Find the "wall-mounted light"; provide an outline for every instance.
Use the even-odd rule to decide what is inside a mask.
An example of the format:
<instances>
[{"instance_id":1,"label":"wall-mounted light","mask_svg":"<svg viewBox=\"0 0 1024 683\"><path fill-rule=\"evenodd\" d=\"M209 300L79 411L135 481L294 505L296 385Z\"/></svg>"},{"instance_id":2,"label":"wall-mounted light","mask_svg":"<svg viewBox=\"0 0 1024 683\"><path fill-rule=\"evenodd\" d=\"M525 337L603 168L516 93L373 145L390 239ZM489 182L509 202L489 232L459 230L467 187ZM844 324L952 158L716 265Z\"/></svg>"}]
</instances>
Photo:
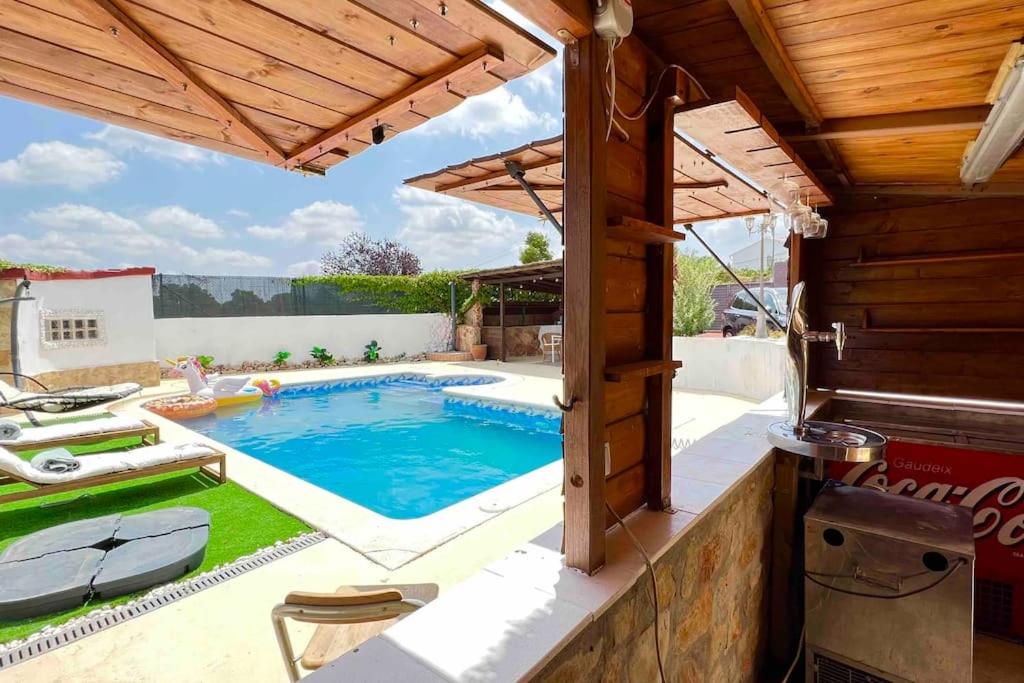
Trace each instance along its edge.
<instances>
[{"instance_id":1,"label":"wall-mounted light","mask_svg":"<svg viewBox=\"0 0 1024 683\"><path fill-rule=\"evenodd\" d=\"M976 140L969 144L962 163L960 176L962 184L969 186L988 182L1007 160L1021 145L1024 140L1024 56L1018 43L1011 50L1012 60L992 108Z\"/></svg>"},{"instance_id":2,"label":"wall-mounted light","mask_svg":"<svg viewBox=\"0 0 1024 683\"><path fill-rule=\"evenodd\" d=\"M385 138L385 124L378 124L372 128L372 140L373 144L378 145L384 142Z\"/></svg>"}]
</instances>

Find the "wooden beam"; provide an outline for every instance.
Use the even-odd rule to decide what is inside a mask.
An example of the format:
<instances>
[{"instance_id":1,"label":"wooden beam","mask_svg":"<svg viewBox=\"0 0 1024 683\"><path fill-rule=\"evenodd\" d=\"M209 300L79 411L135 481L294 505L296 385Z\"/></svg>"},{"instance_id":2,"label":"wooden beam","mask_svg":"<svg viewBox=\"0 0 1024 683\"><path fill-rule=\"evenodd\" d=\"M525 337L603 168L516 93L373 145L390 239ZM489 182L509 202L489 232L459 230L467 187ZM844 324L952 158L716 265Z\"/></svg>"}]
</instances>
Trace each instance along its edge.
<instances>
[{"instance_id":1,"label":"wooden beam","mask_svg":"<svg viewBox=\"0 0 1024 683\"><path fill-rule=\"evenodd\" d=\"M844 189L842 193L850 195L868 195L940 197L974 198L989 197L1024 197L1024 183L988 183L966 188L958 184L860 184Z\"/></svg>"},{"instance_id":2,"label":"wooden beam","mask_svg":"<svg viewBox=\"0 0 1024 683\"><path fill-rule=\"evenodd\" d=\"M438 186L435 191L441 193L446 193L453 190L462 190L466 191L485 186L489 182L510 178L508 171L502 170ZM520 164L524 171L540 169L563 163L563 159L559 157L542 159L533 162ZM516 189L522 192L522 187L515 185Z\"/></svg>"},{"instance_id":3,"label":"wooden beam","mask_svg":"<svg viewBox=\"0 0 1024 683\"><path fill-rule=\"evenodd\" d=\"M499 284L499 316L500 338L500 347L498 357L503 362L507 360L506 349L506 292L505 283Z\"/></svg>"},{"instance_id":4,"label":"wooden beam","mask_svg":"<svg viewBox=\"0 0 1024 683\"><path fill-rule=\"evenodd\" d=\"M172 85L181 89L185 96L197 103L202 109L236 135L264 154L271 163L279 163L284 160L284 154L279 147L249 121L218 93L202 81L186 66L119 8L109 0L68 0L83 16L124 47L137 55Z\"/></svg>"},{"instance_id":5,"label":"wooden beam","mask_svg":"<svg viewBox=\"0 0 1024 683\"><path fill-rule=\"evenodd\" d=\"M519 12L547 33L568 44L574 39L580 39L590 34L593 29L593 15L590 2L586 0L506 0L506 4Z\"/></svg>"},{"instance_id":6,"label":"wooden beam","mask_svg":"<svg viewBox=\"0 0 1024 683\"><path fill-rule=\"evenodd\" d=\"M988 105L879 115L824 120L815 132L785 136L789 142L855 139L911 135L980 129L987 117L990 109Z\"/></svg>"},{"instance_id":7,"label":"wooden beam","mask_svg":"<svg viewBox=\"0 0 1024 683\"><path fill-rule=\"evenodd\" d=\"M727 180L722 179L708 182L679 182L673 183L673 189L678 190L701 189L709 189L719 187L728 187L729 184Z\"/></svg>"},{"instance_id":8,"label":"wooden beam","mask_svg":"<svg viewBox=\"0 0 1024 683\"><path fill-rule=\"evenodd\" d=\"M345 142L350 133L377 125L389 116L409 109L415 101L448 90L450 81L471 71L479 69L488 70L496 64L503 62L503 58L490 47L484 47L455 61L445 69L421 79L405 90L352 117L301 146L284 160L284 167L291 168L304 164L336 147L345 148Z\"/></svg>"},{"instance_id":9,"label":"wooden beam","mask_svg":"<svg viewBox=\"0 0 1024 683\"><path fill-rule=\"evenodd\" d=\"M515 185L494 185L485 187L487 192L513 192L524 193L523 188L517 184ZM528 183L532 189L536 191L553 191L562 192L564 188L563 184L532 183Z\"/></svg>"},{"instance_id":10,"label":"wooden beam","mask_svg":"<svg viewBox=\"0 0 1024 683\"><path fill-rule=\"evenodd\" d=\"M770 20L761 0L728 0L731 7L770 71L788 98L807 123L816 127L824 118L795 67Z\"/></svg>"},{"instance_id":11,"label":"wooden beam","mask_svg":"<svg viewBox=\"0 0 1024 683\"><path fill-rule=\"evenodd\" d=\"M565 160L566 178L564 227L565 257L564 397L573 406L564 419L565 507L565 552L567 565L592 575L605 564L605 482L604 459L605 427L604 373L606 348L604 319L605 313L607 143L604 138L605 110L603 97L604 69L604 46L594 34L579 40L572 50L565 50Z\"/></svg>"}]
</instances>

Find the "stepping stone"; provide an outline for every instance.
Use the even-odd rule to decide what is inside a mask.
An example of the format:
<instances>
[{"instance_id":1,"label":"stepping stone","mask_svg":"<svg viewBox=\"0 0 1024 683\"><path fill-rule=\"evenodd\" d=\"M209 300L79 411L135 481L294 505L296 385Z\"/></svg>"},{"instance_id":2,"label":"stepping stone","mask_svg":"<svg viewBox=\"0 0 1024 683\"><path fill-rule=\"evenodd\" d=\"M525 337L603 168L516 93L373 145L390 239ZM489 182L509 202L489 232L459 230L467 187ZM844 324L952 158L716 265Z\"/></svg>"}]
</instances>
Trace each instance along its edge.
<instances>
[{"instance_id":1,"label":"stepping stone","mask_svg":"<svg viewBox=\"0 0 1024 683\"><path fill-rule=\"evenodd\" d=\"M203 560L209 537L209 526L200 526L195 528L183 529L168 534L129 541L107 552L93 583L93 589L99 597L109 598L141 590L155 585L169 582L197 568Z\"/></svg>"},{"instance_id":2,"label":"stepping stone","mask_svg":"<svg viewBox=\"0 0 1024 683\"><path fill-rule=\"evenodd\" d=\"M50 614L81 606L89 596L93 579L105 555L105 551L91 548L55 552L39 558L0 564L0 621L12 621Z\"/></svg>"},{"instance_id":3,"label":"stepping stone","mask_svg":"<svg viewBox=\"0 0 1024 683\"><path fill-rule=\"evenodd\" d=\"M119 513L102 517L63 524L37 532L20 539L9 546L0 557L0 562L21 561L40 557L50 553L87 548L104 545L112 539L122 518Z\"/></svg>"},{"instance_id":4,"label":"stepping stone","mask_svg":"<svg viewBox=\"0 0 1024 683\"><path fill-rule=\"evenodd\" d=\"M165 534L172 531L210 525L210 517L209 512L203 509L191 507L173 507L121 518L121 523L114 535L114 539L118 541L127 541Z\"/></svg>"}]
</instances>

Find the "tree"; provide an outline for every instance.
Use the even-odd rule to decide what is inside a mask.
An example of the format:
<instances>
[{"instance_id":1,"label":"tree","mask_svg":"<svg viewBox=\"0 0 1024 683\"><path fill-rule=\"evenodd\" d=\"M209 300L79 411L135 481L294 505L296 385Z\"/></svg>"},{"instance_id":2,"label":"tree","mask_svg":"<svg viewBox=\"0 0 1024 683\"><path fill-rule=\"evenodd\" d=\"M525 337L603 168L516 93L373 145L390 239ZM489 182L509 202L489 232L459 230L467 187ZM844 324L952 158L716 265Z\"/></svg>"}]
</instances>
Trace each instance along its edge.
<instances>
[{"instance_id":1,"label":"tree","mask_svg":"<svg viewBox=\"0 0 1024 683\"><path fill-rule=\"evenodd\" d=\"M530 231L526 234L524 247L520 250L520 260L522 264L529 264L543 261L552 260L553 257L550 251L550 245L548 237L538 231Z\"/></svg>"},{"instance_id":2,"label":"tree","mask_svg":"<svg viewBox=\"0 0 1024 683\"><path fill-rule=\"evenodd\" d=\"M324 275L417 275L421 273L420 258L399 242L389 239L376 240L361 232L353 232L343 239L336 250L327 251L321 257L321 267Z\"/></svg>"},{"instance_id":3,"label":"tree","mask_svg":"<svg viewBox=\"0 0 1024 683\"><path fill-rule=\"evenodd\" d=\"M674 334L685 336L694 336L707 330L714 320L714 301L711 295L712 289L717 280L720 268L711 257L699 257L691 253L680 253L676 255L675 270L674 317Z\"/></svg>"}]
</instances>

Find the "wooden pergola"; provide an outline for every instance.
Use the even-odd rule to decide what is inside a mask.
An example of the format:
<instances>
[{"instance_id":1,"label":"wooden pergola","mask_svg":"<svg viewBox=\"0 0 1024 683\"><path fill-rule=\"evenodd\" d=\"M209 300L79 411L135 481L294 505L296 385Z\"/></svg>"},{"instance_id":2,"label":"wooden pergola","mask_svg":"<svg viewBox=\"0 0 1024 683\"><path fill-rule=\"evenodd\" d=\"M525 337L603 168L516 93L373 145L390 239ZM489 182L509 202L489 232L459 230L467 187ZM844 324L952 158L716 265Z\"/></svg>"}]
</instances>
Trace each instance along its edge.
<instances>
[{"instance_id":1,"label":"wooden pergola","mask_svg":"<svg viewBox=\"0 0 1024 683\"><path fill-rule=\"evenodd\" d=\"M762 209L742 183L725 176L734 171L769 193L783 177L798 177L815 204L832 202L830 238L813 243L793 238L791 281L806 280L815 322L845 321L851 334L841 364L819 347L810 367L813 386L1019 401L1024 369L1006 359L1024 342L1024 306L1019 300L1021 259L1024 254L1024 155L1015 153L986 184L965 189L958 184L960 158L988 115L1007 53L1024 32L1024 6L1014 0L865 0L851 3L774 0L634 0L635 30L614 51L617 103L627 113L608 140L608 50L593 32L592 2L588 0L506 0L533 22L565 43L565 136L414 179L422 187L530 213L503 168L503 158L518 158L540 195L560 207L565 239L565 549L567 564L592 574L604 565L608 507L623 515L640 507L671 508L672 243L682 238L674 223ZM319 173L353 155L549 61L554 52L476 0L339 0L329 3L276 0L0 0L0 93L285 168ZM697 165L691 173L679 165L680 149ZM784 530L777 533L780 547L793 540Z\"/></svg>"},{"instance_id":2,"label":"wooden pergola","mask_svg":"<svg viewBox=\"0 0 1024 683\"><path fill-rule=\"evenodd\" d=\"M326 3L279 0L0 0L0 94L292 170L321 173L373 145L443 114L471 96L487 92L548 62L554 51L480 2L455 0L440 3L423 0L339 0Z\"/></svg>"},{"instance_id":3,"label":"wooden pergola","mask_svg":"<svg viewBox=\"0 0 1024 683\"><path fill-rule=\"evenodd\" d=\"M521 265L463 273L460 277L464 280L498 287L499 297L499 314L500 342L499 359L503 361L507 360L506 345L506 298L508 288L563 295L564 272L562 259L558 259Z\"/></svg>"}]
</instances>

